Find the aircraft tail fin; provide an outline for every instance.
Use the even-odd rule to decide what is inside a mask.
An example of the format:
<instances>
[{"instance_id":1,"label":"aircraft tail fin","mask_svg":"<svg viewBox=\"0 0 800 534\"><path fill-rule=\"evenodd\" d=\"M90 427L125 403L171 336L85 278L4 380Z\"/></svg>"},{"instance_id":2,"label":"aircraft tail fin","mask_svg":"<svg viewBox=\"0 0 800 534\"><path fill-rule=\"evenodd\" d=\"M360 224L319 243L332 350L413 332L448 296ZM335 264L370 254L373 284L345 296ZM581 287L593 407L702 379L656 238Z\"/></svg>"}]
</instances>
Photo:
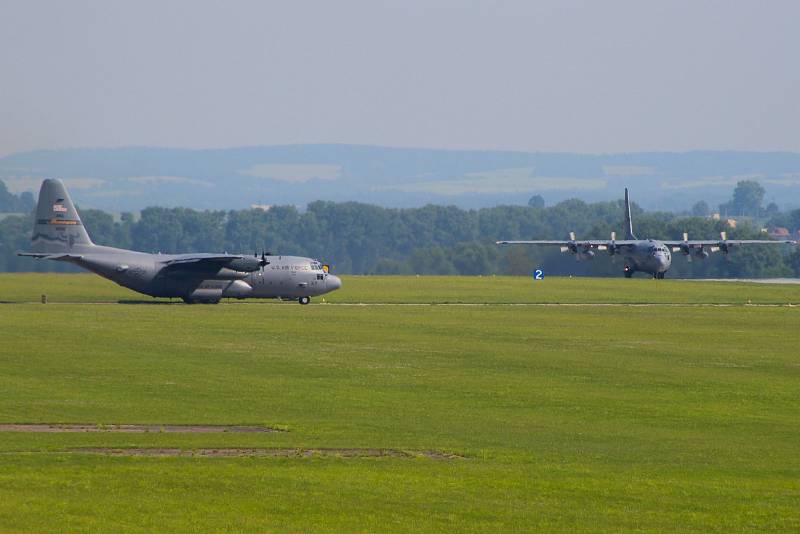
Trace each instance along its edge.
<instances>
[{"instance_id":1,"label":"aircraft tail fin","mask_svg":"<svg viewBox=\"0 0 800 534\"><path fill-rule=\"evenodd\" d=\"M94 246L62 181L57 179L45 179L41 185L31 241L31 252L49 254L66 253L71 251L76 247Z\"/></svg>"},{"instance_id":2,"label":"aircraft tail fin","mask_svg":"<svg viewBox=\"0 0 800 534\"><path fill-rule=\"evenodd\" d=\"M633 240L637 239L633 232L630 206L628 190L629 189L625 188L624 203L625 221L625 240Z\"/></svg>"}]
</instances>

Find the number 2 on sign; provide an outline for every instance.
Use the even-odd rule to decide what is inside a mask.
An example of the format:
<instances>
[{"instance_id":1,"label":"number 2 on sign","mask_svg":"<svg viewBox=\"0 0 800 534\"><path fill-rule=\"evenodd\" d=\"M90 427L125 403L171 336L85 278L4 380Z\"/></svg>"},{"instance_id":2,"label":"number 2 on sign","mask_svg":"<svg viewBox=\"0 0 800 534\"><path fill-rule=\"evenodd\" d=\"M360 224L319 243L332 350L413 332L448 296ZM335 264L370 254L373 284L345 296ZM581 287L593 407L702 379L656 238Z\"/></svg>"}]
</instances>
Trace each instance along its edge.
<instances>
[{"instance_id":1,"label":"number 2 on sign","mask_svg":"<svg viewBox=\"0 0 800 534\"><path fill-rule=\"evenodd\" d=\"M543 270L539 269L536 269L533 273L533 279L536 280L543 280L544 278L544 274Z\"/></svg>"}]
</instances>

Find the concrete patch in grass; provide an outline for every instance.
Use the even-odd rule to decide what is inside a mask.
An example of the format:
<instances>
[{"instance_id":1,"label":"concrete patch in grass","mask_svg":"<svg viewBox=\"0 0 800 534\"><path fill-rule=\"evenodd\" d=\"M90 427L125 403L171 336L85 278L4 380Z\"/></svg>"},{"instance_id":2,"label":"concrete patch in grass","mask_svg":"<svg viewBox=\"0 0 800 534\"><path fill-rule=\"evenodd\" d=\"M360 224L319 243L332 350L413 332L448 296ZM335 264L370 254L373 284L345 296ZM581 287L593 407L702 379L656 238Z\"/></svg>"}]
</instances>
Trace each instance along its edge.
<instances>
[{"instance_id":1,"label":"concrete patch in grass","mask_svg":"<svg viewBox=\"0 0 800 534\"><path fill-rule=\"evenodd\" d=\"M258 426L220 425L169 425L147 424L21 424L0 424L0 432L64 433L73 432L105 432L128 433L253 433L285 432L285 430L275 428Z\"/></svg>"},{"instance_id":2,"label":"concrete patch in grass","mask_svg":"<svg viewBox=\"0 0 800 534\"><path fill-rule=\"evenodd\" d=\"M407 459L420 458L426 458L436 460L457 460L466 459L465 456L433 450L416 451L410 450L367 448L212 448L190 449L168 448L122 448L93 447L89 448L70 448L66 452L74 454L92 454L108 456L143 457L257 457L280 458L312 458L316 457L335 458L403 458Z\"/></svg>"}]
</instances>

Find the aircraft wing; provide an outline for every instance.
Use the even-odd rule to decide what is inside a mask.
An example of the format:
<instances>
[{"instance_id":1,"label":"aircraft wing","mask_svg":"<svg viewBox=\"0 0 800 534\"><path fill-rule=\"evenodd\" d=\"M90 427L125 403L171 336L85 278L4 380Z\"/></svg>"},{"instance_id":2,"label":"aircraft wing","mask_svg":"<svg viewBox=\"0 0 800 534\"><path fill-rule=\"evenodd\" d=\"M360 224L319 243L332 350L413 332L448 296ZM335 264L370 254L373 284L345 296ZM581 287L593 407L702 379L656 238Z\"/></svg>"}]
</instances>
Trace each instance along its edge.
<instances>
[{"instance_id":1,"label":"aircraft wing","mask_svg":"<svg viewBox=\"0 0 800 534\"><path fill-rule=\"evenodd\" d=\"M159 273L166 276L195 277L201 277L216 273L225 268L240 272L255 272L270 263L264 258L226 254L183 254L178 256L173 256L162 260L163 266Z\"/></svg>"},{"instance_id":2,"label":"aircraft wing","mask_svg":"<svg viewBox=\"0 0 800 534\"><path fill-rule=\"evenodd\" d=\"M175 265L181 265L194 264L200 266L202 265L215 266L219 267L233 260L244 258L240 255L231 255L198 254L194 255L182 255L181 257L168 260L161 262L168 266Z\"/></svg>"},{"instance_id":3,"label":"aircraft wing","mask_svg":"<svg viewBox=\"0 0 800 534\"><path fill-rule=\"evenodd\" d=\"M568 247L572 246L586 248L607 248L611 246L619 247L630 246L637 242L633 240L504 240L495 242L500 245L515 245L517 244Z\"/></svg>"},{"instance_id":4,"label":"aircraft wing","mask_svg":"<svg viewBox=\"0 0 800 534\"><path fill-rule=\"evenodd\" d=\"M212 254L187 254L165 260L161 262L164 266L159 273L164 276L179 276L184 277L189 276L202 277L215 272L227 266L233 261L242 259L244 256L222 254L218 255Z\"/></svg>"},{"instance_id":5,"label":"aircraft wing","mask_svg":"<svg viewBox=\"0 0 800 534\"><path fill-rule=\"evenodd\" d=\"M772 245L781 244L797 245L797 241L791 240L745 240L727 239L725 240L689 240L685 241L677 240L669 240L661 241L663 244L669 247L678 247L682 246L695 247L704 247L719 246L723 244L734 246L756 244L768 244Z\"/></svg>"}]
</instances>

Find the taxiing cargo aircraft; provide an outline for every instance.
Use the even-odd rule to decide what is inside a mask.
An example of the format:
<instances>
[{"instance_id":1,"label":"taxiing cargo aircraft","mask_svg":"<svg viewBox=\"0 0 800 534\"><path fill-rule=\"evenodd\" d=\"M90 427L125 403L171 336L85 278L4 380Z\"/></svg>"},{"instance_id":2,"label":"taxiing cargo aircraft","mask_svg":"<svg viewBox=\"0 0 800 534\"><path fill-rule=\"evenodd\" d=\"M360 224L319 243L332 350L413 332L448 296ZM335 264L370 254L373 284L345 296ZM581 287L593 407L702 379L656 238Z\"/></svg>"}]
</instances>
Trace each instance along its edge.
<instances>
[{"instance_id":1,"label":"taxiing cargo aircraft","mask_svg":"<svg viewBox=\"0 0 800 534\"><path fill-rule=\"evenodd\" d=\"M763 245L796 244L793 240L728 240L725 232L721 232L719 240L690 240L685 232L681 241L638 239L633 232L628 192L626 187L624 201L625 240L616 240L616 233L612 232L610 240L576 240L574 232L570 232L570 239L562 241L554 240L496 241L501 245L513 245L517 244L532 245L557 246L564 252L569 252L575 255L577 260L591 260L595 255L595 250L607 250L610 255L620 254L625 259L624 276L630 279L636 271L651 274L654 278L663 279L672 262L671 252L681 252L690 262L693 257L700 259L708 258L710 252L721 252L727 255L734 247L757 244Z\"/></svg>"},{"instance_id":2,"label":"taxiing cargo aircraft","mask_svg":"<svg viewBox=\"0 0 800 534\"><path fill-rule=\"evenodd\" d=\"M196 254L153 254L96 245L92 242L64 185L60 180L48 179L41 184L30 251L17 254L36 258L70 262L135 291L155 297L174 297L183 299L187 303L217 303L223 298L279 298L296 299L301 304L308 304L312 296L325 294L341 287L341 279L328 272L328 267L313 259L301 257L273 255L264 253L260 256L200 253Z\"/></svg>"}]
</instances>

